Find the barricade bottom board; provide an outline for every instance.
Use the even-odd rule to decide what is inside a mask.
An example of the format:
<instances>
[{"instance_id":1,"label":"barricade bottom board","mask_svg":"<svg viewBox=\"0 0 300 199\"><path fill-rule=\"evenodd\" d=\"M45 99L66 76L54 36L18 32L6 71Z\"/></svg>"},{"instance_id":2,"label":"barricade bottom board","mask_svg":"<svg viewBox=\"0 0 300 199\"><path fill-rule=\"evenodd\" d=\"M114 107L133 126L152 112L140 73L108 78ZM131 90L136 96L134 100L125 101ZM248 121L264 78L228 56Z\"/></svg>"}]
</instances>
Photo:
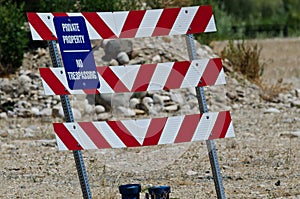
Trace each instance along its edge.
<instances>
[{"instance_id":1,"label":"barricade bottom board","mask_svg":"<svg viewBox=\"0 0 300 199\"><path fill-rule=\"evenodd\" d=\"M89 122L67 123L55 123L53 124L59 150L80 150L91 149L114 148L136 147L166 144L178 143L223 138L234 137L234 133L230 113L229 111L224 111L222 112L211 112L202 114L198 114L178 116L158 118L114 121Z\"/></svg>"}]
</instances>

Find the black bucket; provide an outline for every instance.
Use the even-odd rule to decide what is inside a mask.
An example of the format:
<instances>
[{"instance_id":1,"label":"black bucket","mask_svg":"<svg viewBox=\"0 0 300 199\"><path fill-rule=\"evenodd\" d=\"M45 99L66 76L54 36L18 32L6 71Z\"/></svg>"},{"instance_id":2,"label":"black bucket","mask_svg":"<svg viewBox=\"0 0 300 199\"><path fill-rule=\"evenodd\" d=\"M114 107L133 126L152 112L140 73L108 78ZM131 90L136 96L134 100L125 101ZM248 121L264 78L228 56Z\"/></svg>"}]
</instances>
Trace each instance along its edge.
<instances>
[{"instance_id":1,"label":"black bucket","mask_svg":"<svg viewBox=\"0 0 300 199\"><path fill-rule=\"evenodd\" d=\"M171 191L171 190L170 186L156 186L154 187L150 187L148 190L149 194L151 198L152 199L169 199L169 194Z\"/></svg>"},{"instance_id":2,"label":"black bucket","mask_svg":"<svg viewBox=\"0 0 300 199\"><path fill-rule=\"evenodd\" d=\"M139 184L125 184L127 185L123 185L119 186L119 191L121 195L122 193L122 199L140 199L139 194L141 191L141 185Z\"/></svg>"}]
</instances>

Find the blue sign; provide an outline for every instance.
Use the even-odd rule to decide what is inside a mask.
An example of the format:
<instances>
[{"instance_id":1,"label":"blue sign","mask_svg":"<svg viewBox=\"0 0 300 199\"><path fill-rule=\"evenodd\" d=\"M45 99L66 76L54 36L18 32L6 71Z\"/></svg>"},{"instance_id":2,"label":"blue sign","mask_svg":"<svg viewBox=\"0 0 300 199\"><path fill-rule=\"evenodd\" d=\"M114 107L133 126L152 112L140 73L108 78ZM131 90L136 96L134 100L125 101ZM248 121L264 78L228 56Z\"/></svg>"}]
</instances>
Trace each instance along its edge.
<instances>
[{"instance_id":1,"label":"blue sign","mask_svg":"<svg viewBox=\"0 0 300 199\"><path fill-rule=\"evenodd\" d=\"M89 37L87 29L84 18L79 16L73 17L54 17L54 24L60 48L64 66L69 88L72 90L85 89L95 89L100 87L100 84L96 67Z\"/></svg>"}]
</instances>

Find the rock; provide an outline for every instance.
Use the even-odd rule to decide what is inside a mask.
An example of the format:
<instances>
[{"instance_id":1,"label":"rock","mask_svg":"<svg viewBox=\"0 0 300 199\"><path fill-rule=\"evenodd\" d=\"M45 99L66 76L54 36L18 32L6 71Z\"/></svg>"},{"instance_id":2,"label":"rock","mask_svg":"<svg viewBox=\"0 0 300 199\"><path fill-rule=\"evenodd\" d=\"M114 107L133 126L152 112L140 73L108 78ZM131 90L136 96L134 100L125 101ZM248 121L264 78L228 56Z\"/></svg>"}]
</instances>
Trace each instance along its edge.
<instances>
[{"instance_id":1,"label":"rock","mask_svg":"<svg viewBox=\"0 0 300 199\"><path fill-rule=\"evenodd\" d=\"M99 121L105 121L112 117L111 113L100 113L99 115L98 113L96 120Z\"/></svg>"},{"instance_id":2,"label":"rock","mask_svg":"<svg viewBox=\"0 0 300 199\"><path fill-rule=\"evenodd\" d=\"M52 109L50 108L45 108L41 110L40 113L41 116L52 116Z\"/></svg>"},{"instance_id":3,"label":"rock","mask_svg":"<svg viewBox=\"0 0 300 199\"><path fill-rule=\"evenodd\" d=\"M112 59L109 63L110 66L118 66L119 64L119 63L116 59Z\"/></svg>"},{"instance_id":4,"label":"rock","mask_svg":"<svg viewBox=\"0 0 300 199\"><path fill-rule=\"evenodd\" d=\"M84 113L85 112L87 114L91 114L94 110L94 106L87 103L85 103ZM105 109L104 106L103 108Z\"/></svg>"},{"instance_id":5,"label":"rock","mask_svg":"<svg viewBox=\"0 0 300 199\"><path fill-rule=\"evenodd\" d=\"M116 107L120 106L129 107L130 97L131 99L131 93L116 93L118 94L113 94L111 100L110 104L111 104L112 107Z\"/></svg>"},{"instance_id":6,"label":"rock","mask_svg":"<svg viewBox=\"0 0 300 199\"><path fill-rule=\"evenodd\" d=\"M32 82L30 81L32 81L30 77L26 75L21 75L18 79L18 81L20 85L24 85L30 83Z\"/></svg>"},{"instance_id":7,"label":"rock","mask_svg":"<svg viewBox=\"0 0 300 199\"><path fill-rule=\"evenodd\" d=\"M188 170L186 174L189 176L193 176L198 174L198 172L190 170L189 171Z\"/></svg>"},{"instance_id":8,"label":"rock","mask_svg":"<svg viewBox=\"0 0 300 199\"><path fill-rule=\"evenodd\" d=\"M164 105L165 100L166 101L170 101L168 100L172 99L168 96L161 95L155 94L153 96L153 101L156 103L160 103L158 104Z\"/></svg>"},{"instance_id":9,"label":"rock","mask_svg":"<svg viewBox=\"0 0 300 199\"><path fill-rule=\"evenodd\" d=\"M158 55L154 55L156 56L152 57L152 62L155 63L160 63L161 61L161 57Z\"/></svg>"},{"instance_id":10,"label":"rock","mask_svg":"<svg viewBox=\"0 0 300 199\"><path fill-rule=\"evenodd\" d=\"M150 97L144 97L142 101L143 104L148 108L153 106L154 100Z\"/></svg>"},{"instance_id":11,"label":"rock","mask_svg":"<svg viewBox=\"0 0 300 199\"><path fill-rule=\"evenodd\" d=\"M59 117L63 118L64 117L63 108L60 106L54 106L52 109L52 117Z\"/></svg>"},{"instance_id":12,"label":"rock","mask_svg":"<svg viewBox=\"0 0 300 199\"><path fill-rule=\"evenodd\" d=\"M265 114L272 113L281 113L279 112L281 111L276 108L270 108L264 111Z\"/></svg>"},{"instance_id":13,"label":"rock","mask_svg":"<svg viewBox=\"0 0 300 199\"><path fill-rule=\"evenodd\" d=\"M123 115L127 117L131 117L136 115L136 112L133 110L132 109L121 106L117 107L117 112L122 114Z\"/></svg>"},{"instance_id":14,"label":"rock","mask_svg":"<svg viewBox=\"0 0 300 199\"><path fill-rule=\"evenodd\" d=\"M72 108L72 109L74 120L80 120L82 116L81 112L77 109L76 108Z\"/></svg>"},{"instance_id":15,"label":"rock","mask_svg":"<svg viewBox=\"0 0 300 199\"><path fill-rule=\"evenodd\" d=\"M0 131L0 137L5 138L9 136L7 135L9 135L7 131L1 130Z\"/></svg>"},{"instance_id":16,"label":"rock","mask_svg":"<svg viewBox=\"0 0 300 199\"><path fill-rule=\"evenodd\" d=\"M136 115L144 115L146 112L144 110L138 109L132 109L135 111Z\"/></svg>"},{"instance_id":17,"label":"rock","mask_svg":"<svg viewBox=\"0 0 300 199\"><path fill-rule=\"evenodd\" d=\"M129 106L131 109L135 109L137 104L141 103L139 102L141 101L137 98L131 98L129 102Z\"/></svg>"},{"instance_id":18,"label":"rock","mask_svg":"<svg viewBox=\"0 0 300 199\"><path fill-rule=\"evenodd\" d=\"M293 101L291 104L292 107L300 108L300 100L295 100L297 101Z\"/></svg>"},{"instance_id":19,"label":"rock","mask_svg":"<svg viewBox=\"0 0 300 199\"><path fill-rule=\"evenodd\" d=\"M101 105L97 105L95 108L95 113L98 114L105 112L105 107L104 107Z\"/></svg>"},{"instance_id":20,"label":"rock","mask_svg":"<svg viewBox=\"0 0 300 199\"><path fill-rule=\"evenodd\" d=\"M179 105L177 104L173 104L175 105L171 105L163 108L168 112L174 112L178 110L179 110Z\"/></svg>"},{"instance_id":21,"label":"rock","mask_svg":"<svg viewBox=\"0 0 300 199\"><path fill-rule=\"evenodd\" d=\"M121 65L128 64L130 60L128 55L126 55L128 54L124 52L120 52L117 56L117 60Z\"/></svg>"},{"instance_id":22,"label":"rock","mask_svg":"<svg viewBox=\"0 0 300 199\"><path fill-rule=\"evenodd\" d=\"M7 113L5 112L1 112L0 115L0 119L7 119L8 117Z\"/></svg>"},{"instance_id":23,"label":"rock","mask_svg":"<svg viewBox=\"0 0 300 199\"><path fill-rule=\"evenodd\" d=\"M292 135L296 137L300 137L300 131L294 131L296 132L291 132L291 136Z\"/></svg>"},{"instance_id":24,"label":"rock","mask_svg":"<svg viewBox=\"0 0 300 199\"><path fill-rule=\"evenodd\" d=\"M39 116L40 114L40 112L38 108L34 107L32 107L31 110L32 115L35 116Z\"/></svg>"}]
</instances>

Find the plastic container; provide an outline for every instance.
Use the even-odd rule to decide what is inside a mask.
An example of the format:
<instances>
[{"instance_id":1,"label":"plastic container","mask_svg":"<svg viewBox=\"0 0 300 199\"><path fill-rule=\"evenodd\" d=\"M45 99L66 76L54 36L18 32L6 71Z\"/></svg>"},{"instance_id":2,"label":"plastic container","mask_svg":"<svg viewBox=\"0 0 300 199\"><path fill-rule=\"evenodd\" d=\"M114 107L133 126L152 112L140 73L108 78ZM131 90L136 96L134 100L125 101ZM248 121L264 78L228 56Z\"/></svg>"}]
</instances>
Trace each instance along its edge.
<instances>
[{"instance_id":1,"label":"plastic container","mask_svg":"<svg viewBox=\"0 0 300 199\"><path fill-rule=\"evenodd\" d=\"M139 184L125 184L127 185L123 185L119 186L119 191L122 196L122 199L140 199L139 195L141 191L141 185Z\"/></svg>"}]
</instances>

